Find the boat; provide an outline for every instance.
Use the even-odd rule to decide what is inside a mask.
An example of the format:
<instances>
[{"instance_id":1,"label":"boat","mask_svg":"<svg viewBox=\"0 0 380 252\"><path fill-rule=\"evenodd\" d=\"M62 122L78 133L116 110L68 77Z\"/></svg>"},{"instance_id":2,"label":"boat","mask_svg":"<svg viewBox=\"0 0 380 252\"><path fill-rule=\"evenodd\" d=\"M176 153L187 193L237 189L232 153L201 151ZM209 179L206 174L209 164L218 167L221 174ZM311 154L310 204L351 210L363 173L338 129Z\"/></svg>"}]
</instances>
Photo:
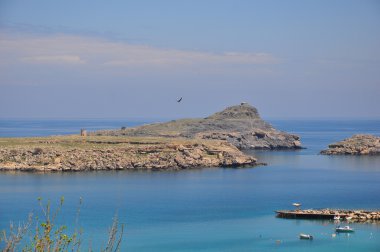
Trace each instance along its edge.
<instances>
[{"instance_id":1,"label":"boat","mask_svg":"<svg viewBox=\"0 0 380 252\"><path fill-rule=\"evenodd\" d=\"M291 205L295 206L297 211L299 211L301 206L301 204L299 203L294 203Z\"/></svg>"},{"instance_id":2,"label":"boat","mask_svg":"<svg viewBox=\"0 0 380 252\"><path fill-rule=\"evenodd\" d=\"M305 239L312 240L313 238L313 236L312 235L300 233L299 236L300 239Z\"/></svg>"},{"instance_id":3,"label":"boat","mask_svg":"<svg viewBox=\"0 0 380 252\"><path fill-rule=\"evenodd\" d=\"M336 215L335 217L334 215L334 220L340 220L342 218L338 215Z\"/></svg>"},{"instance_id":4,"label":"boat","mask_svg":"<svg viewBox=\"0 0 380 252\"><path fill-rule=\"evenodd\" d=\"M354 229L349 227L350 226L346 226L342 227L338 226L339 227L336 227L335 231L339 233L347 233L354 232Z\"/></svg>"}]
</instances>

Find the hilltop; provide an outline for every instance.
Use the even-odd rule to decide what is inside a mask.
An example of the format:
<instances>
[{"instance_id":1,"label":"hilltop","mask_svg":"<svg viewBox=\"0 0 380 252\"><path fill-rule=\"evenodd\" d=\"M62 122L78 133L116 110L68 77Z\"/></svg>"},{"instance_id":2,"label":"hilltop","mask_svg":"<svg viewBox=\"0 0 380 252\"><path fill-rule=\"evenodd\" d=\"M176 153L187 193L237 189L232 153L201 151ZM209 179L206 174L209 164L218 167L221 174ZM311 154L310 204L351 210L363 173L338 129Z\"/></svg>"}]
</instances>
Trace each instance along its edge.
<instances>
[{"instance_id":1,"label":"hilltop","mask_svg":"<svg viewBox=\"0 0 380 252\"><path fill-rule=\"evenodd\" d=\"M118 130L106 130L93 132L92 135L102 136L115 136L164 137L175 138L180 137L184 138L203 139L226 140L240 149L297 149L302 148L299 136L277 130L271 125L261 118L256 108L246 103L238 105L229 107L205 118L185 119L175 120L168 122L152 124Z\"/></svg>"}]
</instances>

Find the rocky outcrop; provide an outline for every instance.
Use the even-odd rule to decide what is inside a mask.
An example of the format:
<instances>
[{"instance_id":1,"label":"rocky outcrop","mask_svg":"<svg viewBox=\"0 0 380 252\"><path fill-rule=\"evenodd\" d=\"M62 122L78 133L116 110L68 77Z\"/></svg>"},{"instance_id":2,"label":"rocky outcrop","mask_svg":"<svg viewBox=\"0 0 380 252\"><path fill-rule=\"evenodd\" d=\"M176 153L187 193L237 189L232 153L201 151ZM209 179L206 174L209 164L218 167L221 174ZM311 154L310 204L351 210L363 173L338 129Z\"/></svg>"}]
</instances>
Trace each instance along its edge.
<instances>
[{"instance_id":1,"label":"rocky outcrop","mask_svg":"<svg viewBox=\"0 0 380 252\"><path fill-rule=\"evenodd\" d=\"M107 135L118 136L122 135L129 136L141 136L180 137L202 139L226 140L240 149L297 149L302 148L299 136L277 130L268 123L261 119L257 109L246 103L240 105L229 107L224 110L203 119L185 119L172 121L164 123L158 123L120 130L99 131L91 133L93 135Z\"/></svg>"},{"instance_id":2,"label":"rocky outcrop","mask_svg":"<svg viewBox=\"0 0 380 252\"><path fill-rule=\"evenodd\" d=\"M328 149L321 151L321 154L330 155L380 155L380 137L375 136L371 135L365 135L355 135L342 141L336 143L330 144Z\"/></svg>"},{"instance_id":3,"label":"rocky outcrop","mask_svg":"<svg viewBox=\"0 0 380 252\"><path fill-rule=\"evenodd\" d=\"M95 170L124 170L128 169L135 170L141 169L150 170L175 170L202 167L226 167L249 166L257 165L256 159L243 153L234 146L226 142L213 141L172 140L156 138L152 139L142 138L110 137L81 137L70 136L64 137L1 139L0 146L0 170L43 171L72 171Z\"/></svg>"}]
</instances>

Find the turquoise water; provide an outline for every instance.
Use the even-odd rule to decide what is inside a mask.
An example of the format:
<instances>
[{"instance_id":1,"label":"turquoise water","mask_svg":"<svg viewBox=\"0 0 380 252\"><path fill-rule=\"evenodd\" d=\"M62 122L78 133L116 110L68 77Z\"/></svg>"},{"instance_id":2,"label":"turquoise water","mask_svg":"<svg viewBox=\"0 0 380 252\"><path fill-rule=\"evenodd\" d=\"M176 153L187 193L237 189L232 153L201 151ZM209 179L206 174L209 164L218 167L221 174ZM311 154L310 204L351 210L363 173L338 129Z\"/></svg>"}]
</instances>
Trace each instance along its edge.
<instances>
[{"instance_id":1,"label":"turquoise water","mask_svg":"<svg viewBox=\"0 0 380 252\"><path fill-rule=\"evenodd\" d=\"M380 224L351 224L357 231L351 235L343 234L332 237L335 225L331 222L275 218L274 210L292 208L291 203L300 201L305 208L355 208L380 209L380 157L321 156L317 154L319 150L325 148L327 144L359 132L364 133L380 134L380 121L271 121L278 128L300 134L307 149L298 151L264 152L253 152L262 161L267 162L268 166L239 169L213 168L170 172L92 172L37 174L29 173L0 173L0 229L6 228L11 220L17 221L25 220L31 210L38 211L37 196L58 201L60 196L64 195L66 200L60 220L66 224L75 223L75 214L80 195L84 199L81 211L80 224L84 229L86 242L91 241L93 247L98 247L105 243L106 233L115 213L126 226L126 231L122 249L128 251L344 251L380 251ZM314 234L314 241L298 240L298 234L302 232ZM116 128L120 127L124 122L113 121L107 123ZM22 127L14 123L14 132L22 132ZM50 126L40 122L39 130ZM54 132L60 133L58 125Z\"/></svg>"}]
</instances>

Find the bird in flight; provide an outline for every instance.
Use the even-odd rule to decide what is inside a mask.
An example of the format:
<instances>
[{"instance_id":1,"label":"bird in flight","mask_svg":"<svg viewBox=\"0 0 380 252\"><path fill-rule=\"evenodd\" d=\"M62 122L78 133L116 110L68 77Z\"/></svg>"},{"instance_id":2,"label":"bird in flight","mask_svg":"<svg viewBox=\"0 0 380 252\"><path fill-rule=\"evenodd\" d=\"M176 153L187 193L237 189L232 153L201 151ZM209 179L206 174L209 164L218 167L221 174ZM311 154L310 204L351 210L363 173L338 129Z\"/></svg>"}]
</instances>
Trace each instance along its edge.
<instances>
[{"instance_id":1,"label":"bird in flight","mask_svg":"<svg viewBox=\"0 0 380 252\"><path fill-rule=\"evenodd\" d=\"M178 103L182 101L182 97L178 100L177 101Z\"/></svg>"}]
</instances>

